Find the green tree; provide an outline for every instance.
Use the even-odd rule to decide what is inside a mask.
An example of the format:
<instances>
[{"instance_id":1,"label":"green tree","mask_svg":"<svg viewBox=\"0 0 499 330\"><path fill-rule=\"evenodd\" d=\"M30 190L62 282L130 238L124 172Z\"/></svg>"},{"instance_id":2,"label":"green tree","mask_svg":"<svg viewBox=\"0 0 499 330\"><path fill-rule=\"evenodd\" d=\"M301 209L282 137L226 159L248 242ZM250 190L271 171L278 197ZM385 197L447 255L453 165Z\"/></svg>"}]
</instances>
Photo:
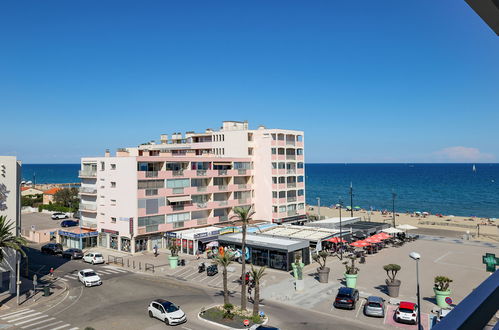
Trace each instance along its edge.
<instances>
[{"instance_id":1,"label":"green tree","mask_svg":"<svg viewBox=\"0 0 499 330\"><path fill-rule=\"evenodd\" d=\"M27 241L23 237L19 236L15 236L12 232L15 232L15 226L13 222L7 220L6 216L0 216L0 264L4 259L4 251L9 248L21 253L24 257L26 255L22 248L27 245Z\"/></svg>"},{"instance_id":2,"label":"green tree","mask_svg":"<svg viewBox=\"0 0 499 330\"><path fill-rule=\"evenodd\" d=\"M251 210L251 206L247 207L236 207L233 209L234 215L232 218L236 220L241 222L242 226L242 237L241 254L242 266L241 273L242 273L241 277L242 281L241 290L241 309L244 310L246 309L246 288L245 275L246 269L245 265L246 261L245 254L246 242L247 226L255 212Z\"/></svg>"},{"instance_id":3,"label":"green tree","mask_svg":"<svg viewBox=\"0 0 499 330\"><path fill-rule=\"evenodd\" d=\"M78 189L74 187L70 188L64 188L57 191L54 195L54 200L55 204L66 207L72 208L73 210L77 210L79 205L78 193Z\"/></svg>"},{"instance_id":4,"label":"green tree","mask_svg":"<svg viewBox=\"0 0 499 330\"><path fill-rule=\"evenodd\" d=\"M259 315L259 311L260 291L260 282L264 275L265 275L265 271L266 267L261 267L257 269L255 269L252 265L251 268L251 276L255 282L255 289L253 303L253 316L255 317Z\"/></svg>"},{"instance_id":5,"label":"green tree","mask_svg":"<svg viewBox=\"0 0 499 330\"><path fill-rule=\"evenodd\" d=\"M214 262L222 267L223 283L224 305L230 304L229 299L228 285L227 284L228 280L227 267L232 263L233 259L232 255L228 252L223 255L224 256L218 255L214 260Z\"/></svg>"}]
</instances>

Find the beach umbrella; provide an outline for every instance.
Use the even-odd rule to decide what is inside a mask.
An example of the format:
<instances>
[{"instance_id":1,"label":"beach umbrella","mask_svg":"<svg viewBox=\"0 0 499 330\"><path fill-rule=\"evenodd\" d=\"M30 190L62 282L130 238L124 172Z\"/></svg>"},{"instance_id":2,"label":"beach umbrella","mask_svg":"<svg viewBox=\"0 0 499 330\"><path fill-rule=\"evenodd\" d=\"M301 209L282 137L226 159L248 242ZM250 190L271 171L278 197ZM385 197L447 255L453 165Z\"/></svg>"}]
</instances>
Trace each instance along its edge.
<instances>
[{"instance_id":1,"label":"beach umbrella","mask_svg":"<svg viewBox=\"0 0 499 330\"><path fill-rule=\"evenodd\" d=\"M370 237L365 239L364 241L370 243L380 243L381 241L381 240L375 237L371 237L373 236Z\"/></svg>"},{"instance_id":2,"label":"beach umbrella","mask_svg":"<svg viewBox=\"0 0 499 330\"><path fill-rule=\"evenodd\" d=\"M371 245L370 243L363 241L357 241L352 243L349 245L356 247L365 247Z\"/></svg>"},{"instance_id":3,"label":"beach umbrella","mask_svg":"<svg viewBox=\"0 0 499 330\"><path fill-rule=\"evenodd\" d=\"M384 233L379 233L381 234L377 234L370 237L373 238L380 240L384 240L390 238L390 236L389 235Z\"/></svg>"},{"instance_id":4,"label":"beach umbrella","mask_svg":"<svg viewBox=\"0 0 499 330\"><path fill-rule=\"evenodd\" d=\"M218 241L213 241L209 243L205 246L208 248L214 247L218 247L219 244Z\"/></svg>"},{"instance_id":5,"label":"beach umbrella","mask_svg":"<svg viewBox=\"0 0 499 330\"><path fill-rule=\"evenodd\" d=\"M324 240L330 242L335 243L346 243L346 241L345 240L338 237L334 237Z\"/></svg>"},{"instance_id":6,"label":"beach umbrella","mask_svg":"<svg viewBox=\"0 0 499 330\"><path fill-rule=\"evenodd\" d=\"M355 205L354 209L358 210L362 208L360 206L356 206Z\"/></svg>"},{"instance_id":7,"label":"beach umbrella","mask_svg":"<svg viewBox=\"0 0 499 330\"><path fill-rule=\"evenodd\" d=\"M410 230L417 229L419 228L408 224L401 224L403 225L398 225L397 228L403 230Z\"/></svg>"},{"instance_id":8,"label":"beach umbrella","mask_svg":"<svg viewBox=\"0 0 499 330\"><path fill-rule=\"evenodd\" d=\"M400 233L404 231L399 229L392 227L389 228L383 229L382 232L390 234Z\"/></svg>"}]
</instances>

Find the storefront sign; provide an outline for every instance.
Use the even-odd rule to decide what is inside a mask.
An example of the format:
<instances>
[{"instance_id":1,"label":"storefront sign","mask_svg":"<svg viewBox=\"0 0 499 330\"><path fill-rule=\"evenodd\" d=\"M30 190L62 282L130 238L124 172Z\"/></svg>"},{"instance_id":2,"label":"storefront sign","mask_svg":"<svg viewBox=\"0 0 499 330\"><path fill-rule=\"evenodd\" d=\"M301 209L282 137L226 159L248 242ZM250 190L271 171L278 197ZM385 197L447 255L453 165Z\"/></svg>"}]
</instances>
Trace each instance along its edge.
<instances>
[{"instance_id":1,"label":"storefront sign","mask_svg":"<svg viewBox=\"0 0 499 330\"><path fill-rule=\"evenodd\" d=\"M163 235L166 237L171 238L176 238L177 236L178 235L174 232L167 232Z\"/></svg>"},{"instance_id":2,"label":"storefront sign","mask_svg":"<svg viewBox=\"0 0 499 330\"><path fill-rule=\"evenodd\" d=\"M101 231L103 233L107 233L115 235L119 235L119 231L111 230L102 228Z\"/></svg>"},{"instance_id":3,"label":"storefront sign","mask_svg":"<svg viewBox=\"0 0 499 330\"><path fill-rule=\"evenodd\" d=\"M215 230L217 231L205 232L204 232L196 234L193 235L194 239L198 239L208 237L214 236L218 236L220 234L220 230Z\"/></svg>"},{"instance_id":4,"label":"storefront sign","mask_svg":"<svg viewBox=\"0 0 499 330\"><path fill-rule=\"evenodd\" d=\"M98 236L98 232L96 231L88 232L79 234L71 232L67 232L65 231L59 230L59 235L74 238L79 238L92 237L96 237Z\"/></svg>"},{"instance_id":5,"label":"storefront sign","mask_svg":"<svg viewBox=\"0 0 499 330\"><path fill-rule=\"evenodd\" d=\"M130 235L134 236L133 235L134 231L133 228L134 230L133 223L133 217L132 217L130 218L129 219L129 229Z\"/></svg>"},{"instance_id":6,"label":"storefront sign","mask_svg":"<svg viewBox=\"0 0 499 330\"><path fill-rule=\"evenodd\" d=\"M219 230L218 233L219 231L218 235L221 235L231 233L236 233L241 232L242 229L239 227L235 227L231 226L229 227L225 227Z\"/></svg>"}]
</instances>

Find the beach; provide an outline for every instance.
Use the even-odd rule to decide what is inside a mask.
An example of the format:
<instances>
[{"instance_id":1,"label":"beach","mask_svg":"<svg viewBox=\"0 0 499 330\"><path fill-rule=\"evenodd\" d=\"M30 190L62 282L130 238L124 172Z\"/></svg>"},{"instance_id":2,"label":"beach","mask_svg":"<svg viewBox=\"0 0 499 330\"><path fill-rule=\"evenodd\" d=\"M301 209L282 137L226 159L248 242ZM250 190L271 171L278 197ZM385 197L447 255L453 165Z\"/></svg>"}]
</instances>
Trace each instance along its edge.
<instances>
[{"instance_id":1,"label":"beach","mask_svg":"<svg viewBox=\"0 0 499 330\"><path fill-rule=\"evenodd\" d=\"M417 216L413 213L396 213L395 221L396 225L407 224L418 227L418 229L408 231L412 234L419 234L439 236L463 239L468 233L471 235L470 240L477 240L487 242L499 242L499 221L490 220L487 218L480 218L446 215L438 216L433 214ZM392 223L393 219L391 211L384 214L380 211L353 210L353 217L361 217L363 221ZM327 207L321 207L320 212L321 218L334 218L340 216L340 209ZM307 205L307 214L318 216L318 211L317 206ZM343 208L341 211L341 216L346 218L351 216L351 212Z\"/></svg>"}]
</instances>

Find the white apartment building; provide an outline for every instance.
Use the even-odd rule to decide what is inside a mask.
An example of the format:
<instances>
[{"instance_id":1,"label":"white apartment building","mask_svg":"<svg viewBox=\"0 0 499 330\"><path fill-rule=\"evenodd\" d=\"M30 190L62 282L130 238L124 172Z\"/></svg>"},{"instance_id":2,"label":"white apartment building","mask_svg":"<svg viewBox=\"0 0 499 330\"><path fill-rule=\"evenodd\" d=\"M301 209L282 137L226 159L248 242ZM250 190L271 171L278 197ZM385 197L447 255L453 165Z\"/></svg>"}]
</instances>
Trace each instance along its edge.
<instances>
[{"instance_id":1,"label":"white apartment building","mask_svg":"<svg viewBox=\"0 0 499 330\"><path fill-rule=\"evenodd\" d=\"M97 245L128 252L136 252L165 246L165 233L185 229L212 225L230 221L234 207L251 205L256 213L254 219L278 223L295 222L305 219L304 135L302 131L266 128L262 126L250 130L247 122L225 121L219 130L208 129L203 133L188 132L184 134L161 135L160 143L151 142L135 147L118 149L114 157L107 151L104 157L82 158L80 176L81 180L80 205L82 224L87 232L80 232L85 238L87 246Z\"/></svg>"}]
</instances>

